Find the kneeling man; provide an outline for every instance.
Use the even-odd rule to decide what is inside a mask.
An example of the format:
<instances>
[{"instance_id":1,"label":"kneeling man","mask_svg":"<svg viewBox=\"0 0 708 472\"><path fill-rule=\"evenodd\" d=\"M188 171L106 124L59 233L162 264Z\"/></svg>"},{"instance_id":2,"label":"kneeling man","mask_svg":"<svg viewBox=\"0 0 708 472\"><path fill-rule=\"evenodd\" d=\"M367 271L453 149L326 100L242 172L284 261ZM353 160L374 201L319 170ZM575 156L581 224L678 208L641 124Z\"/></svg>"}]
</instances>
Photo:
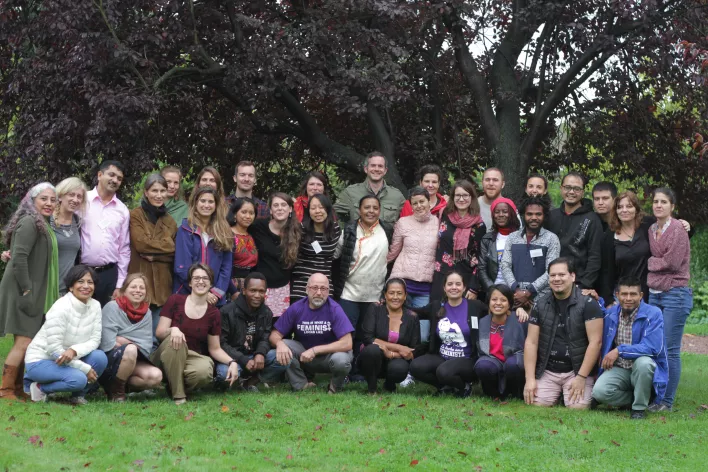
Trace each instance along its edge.
<instances>
[{"instance_id":1,"label":"kneeling man","mask_svg":"<svg viewBox=\"0 0 708 472\"><path fill-rule=\"evenodd\" d=\"M664 324L661 309L644 302L640 280L635 277L624 277L618 281L617 295L620 305L615 305L608 310L604 318L604 323L600 375L593 390L593 398L597 403L615 406L631 406L630 419L643 419L653 392L656 404L662 400L668 382L668 366L664 340Z\"/></svg>"},{"instance_id":2,"label":"kneeling man","mask_svg":"<svg viewBox=\"0 0 708 472\"><path fill-rule=\"evenodd\" d=\"M601 347L603 320L603 313L598 303L589 296L583 296L580 288L575 285L575 270L572 259L560 257L550 263L548 269L551 293L541 297L531 312L524 352L524 363L526 379L524 390L524 399L527 404L551 406L556 404L562 392L566 407L584 409L590 406L594 373Z\"/></svg>"},{"instance_id":3,"label":"kneeling man","mask_svg":"<svg viewBox=\"0 0 708 472\"><path fill-rule=\"evenodd\" d=\"M285 373L294 391L316 386L313 382L308 382L305 372L310 374L323 373L331 373L332 377L329 386L329 393L335 393L342 388L344 381L350 370L353 357L352 350L352 333L354 329L340 305L329 297L329 283L327 277L319 272L309 277L306 289L307 297L291 305L276 322L270 337L270 343L276 348L278 362L284 365L291 364ZM295 339L283 339L293 334Z\"/></svg>"}]
</instances>

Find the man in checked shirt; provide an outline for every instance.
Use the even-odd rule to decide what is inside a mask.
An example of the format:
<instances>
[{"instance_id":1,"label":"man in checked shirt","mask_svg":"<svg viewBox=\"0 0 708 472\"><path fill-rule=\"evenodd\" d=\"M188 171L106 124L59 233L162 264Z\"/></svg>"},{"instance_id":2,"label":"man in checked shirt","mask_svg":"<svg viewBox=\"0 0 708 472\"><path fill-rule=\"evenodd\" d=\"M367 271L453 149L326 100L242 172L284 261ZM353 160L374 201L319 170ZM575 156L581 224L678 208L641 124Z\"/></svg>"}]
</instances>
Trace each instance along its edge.
<instances>
[{"instance_id":1,"label":"man in checked shirt","mask_svg":"<svg viewBox=\"0 0 708 472\"><path fill-rule=\"evenodd\" d=\"M615 406L631 406L631 419L643 419L652 398L657 405L663 397L668 382L668 368L664 338L663 316L660 309L644 302L642 298L641 282L636 277L630 276L619 280L616 293L620 303L610 308L604 318L603 340L601 351L601 366L600 375L593 388L591 408L599 403Z\"/></svg>"}]
</instances>

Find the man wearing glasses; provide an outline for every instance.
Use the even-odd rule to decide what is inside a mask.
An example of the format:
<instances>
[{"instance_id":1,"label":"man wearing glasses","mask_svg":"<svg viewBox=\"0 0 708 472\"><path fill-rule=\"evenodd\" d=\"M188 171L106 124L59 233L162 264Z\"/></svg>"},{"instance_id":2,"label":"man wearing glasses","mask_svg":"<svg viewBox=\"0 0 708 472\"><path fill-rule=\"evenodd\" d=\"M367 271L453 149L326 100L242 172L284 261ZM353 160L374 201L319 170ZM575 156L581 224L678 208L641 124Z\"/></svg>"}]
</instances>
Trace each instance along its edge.
<instances>
[{"instance_id":1,"label":"man wearing glasses","mask_svg":"<svg viewBox=\"0 0 708 472\"><path fill-rule=\"evenodd\" d=\"M314 383L308 380L307 374L328 373L332 375L328 390L329 393L335 393L341 389L350 370L353 357L352 348L352 335L354 329L340 305L329 297L329 282L324 274L316 273L309 277L306 289L307 297L300 300L290 306L276 322L269 338L271 345L276 348L276 357L279 364L289 366L286 375L294 391L316 387ZM289 339L292 334L295 339Z\"/></svg>"},{"instance_id":2,"label":"man wearing glasses","mask_svg":"<svg viewBox=\"0 0 708 472\"><path fill-rule=\"evenodd\" d=\"M593 210L593 204L591 200L584 197L585 182L583 176L575 172L570 172L563 179L561 183L561 194L563 201L559 208L553 209L550 214L550 221L548 229L558 236L561 246L560 256L573 258L576 268L576 285L583 289L583 294L588 294L597 284L601 267L602 222Z\"/></svg>"}]
</instances>

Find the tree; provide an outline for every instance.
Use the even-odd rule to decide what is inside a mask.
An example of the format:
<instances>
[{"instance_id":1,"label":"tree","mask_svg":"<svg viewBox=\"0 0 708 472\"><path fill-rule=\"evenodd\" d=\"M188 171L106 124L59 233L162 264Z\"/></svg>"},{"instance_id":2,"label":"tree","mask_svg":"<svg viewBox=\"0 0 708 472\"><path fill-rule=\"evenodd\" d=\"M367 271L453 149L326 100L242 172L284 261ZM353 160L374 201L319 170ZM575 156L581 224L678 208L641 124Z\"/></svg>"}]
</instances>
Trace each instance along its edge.
<instances>
[{"instance_id":1,"label":"tree","mask_svg":"<svg viewBox=\"0 0 708 472\"><path fill-rule=\"evenodd\" d=\"M361 160L372 148L382 150L389 158L389 182L402 188L414 181L414 170L423 162L439 162L459 176L469 175L476 167L494 164L505 170L511 195L520 193L523 177L530 167L551 168L565 159L552 144L559 122L580 123L599 111L614 113L628 91L641 85L637 75L648 73L661 85L689 75L673 45L687 37L700 46L706 41L694 32L704 26L698 0L653 0L644 2L516 0L424 2L393 0L217 0L155 1L95 0L91 2L6 0L0 18L0 64L5 72L0 77L3 88L0 122L11 124L13 136L3 145L2 178L7 185L29 180L40 171L52 179L88 168L102 157L129 160L131 172L145 171L159 158L184 166L203 165L205 160L228 168L242 156L254 157L264 170L281 161L300 169L325 162L338 166L345 178L361 179ZM682 143L675 141L665 155L673 156Z\"/></svg>"}]
</instances>

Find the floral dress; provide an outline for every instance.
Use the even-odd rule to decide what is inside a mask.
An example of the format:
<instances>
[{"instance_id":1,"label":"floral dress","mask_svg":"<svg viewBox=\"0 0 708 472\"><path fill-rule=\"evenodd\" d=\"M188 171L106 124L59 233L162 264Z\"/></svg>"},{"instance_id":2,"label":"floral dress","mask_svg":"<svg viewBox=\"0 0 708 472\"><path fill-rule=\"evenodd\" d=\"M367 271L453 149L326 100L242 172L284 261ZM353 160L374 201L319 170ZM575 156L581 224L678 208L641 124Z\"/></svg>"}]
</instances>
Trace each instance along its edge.
<instances>
[{"instance_id":1,"label":"floral dress","mask_svg":"<svg viewBox=\"0 0 708 472\"><path fill-rule=\"evenodd\" d=\"M456 260L453 247L453 238L456 228L447 215L443 215L438 231L438 244L436 252L435 266L430 300L441 300L444 294L443 287L443 280L446 274L454 270L462 274L468 289L478 293L481 287L478 278L478 261L482 238L486 232L486 225L482 222L472 228L466 253L463 257Z\"/></svg>"}]
</instances>

